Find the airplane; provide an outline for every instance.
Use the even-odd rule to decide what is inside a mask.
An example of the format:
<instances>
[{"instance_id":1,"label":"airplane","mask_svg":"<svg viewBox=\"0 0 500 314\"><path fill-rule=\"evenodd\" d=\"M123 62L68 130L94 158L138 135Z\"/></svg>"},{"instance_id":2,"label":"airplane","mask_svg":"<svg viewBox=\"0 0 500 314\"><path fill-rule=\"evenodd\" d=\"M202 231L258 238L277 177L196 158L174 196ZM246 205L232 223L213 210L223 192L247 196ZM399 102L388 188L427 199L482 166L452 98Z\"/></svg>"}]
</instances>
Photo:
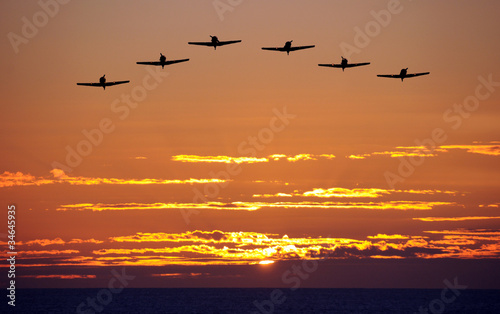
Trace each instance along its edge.
<instances>
[{"instance_id":1,"label":"airplane","mask_svg":"<svg viewBox=\"0 0 500 314\"><path fill-rule=\"evenodd\" d=\"M104 74L99 80L99 83L77 83L77 85L88 86L103 87L104 91L106 86L110 86L127 83L131 82L129 80L125 81L120 81L106 82L106 79Z\"/></svg>"},{"instance_id":2,"label":"airplane","mask_svg":"<svg viewBox=\"0 0 500 314\"><path fill-rule=\"evenodd\" d=\"M377 75L378 77L395 78L400 78L403 83L404 78L409 78L418 76L427 75L431 73L429 72L415 73L411 74L407 74L407 72L408 68L405 68L401 70L399 75Z\"/></svg>"},{"instance_id":3,"label":"airplane","mask_svg":"<svg viewBox=\"0 0 500 314\"><path fill-rule=\"evenodd\" d=\"M230 44L237 43L241 42L241 40L223 41L219 41L217 37L218 36L211 36L210 34L211 40L210 42L188 42L188 44L193 45L211 46L215 48L213 49L216 50L217 46L221 46Z\"/></svg>"},{"instance_id":4,"label":"airplane","mask_svg":"<svg viewBox=\"0 0 500 314\"><path fill-rule=\"evenodd\" d=\"M136 62L137 64L146 65L162 66L162 69L164 69L164 66L167 65L188 61L190 60L188 59L170 60L167 61L165 56L161 53L160 54L160 61L144 62Z\"/></svg>"},{"instance_id":5,"label":"airplane","mask_svg":"<svg viewBox=\"0 0 500 314\"><path fill-rule=\"evenodd\" d=\"M303 46L291 47L293 40L289 41L287 41L283 47L262 47L262 50L267 50L276 51L287 52L287 55L289 55L289 52L292 51L298 50L311 48L315 47L315 45Z\"/></svg>"},{"instance_id":6,"label":"airplane","mask_svg":"<svg viewBox=\"0 0 500 314\"><path fill-rule=\"evenodd\" d=\"M362 66L371 64L369 62L363 63L353 63L349 64L347 59L342 56L341 55L342 60L340 64L318 64L318 66L331 67L338 68L342 68L342 72L346 68Z\"/></svg>"}]
</instances>

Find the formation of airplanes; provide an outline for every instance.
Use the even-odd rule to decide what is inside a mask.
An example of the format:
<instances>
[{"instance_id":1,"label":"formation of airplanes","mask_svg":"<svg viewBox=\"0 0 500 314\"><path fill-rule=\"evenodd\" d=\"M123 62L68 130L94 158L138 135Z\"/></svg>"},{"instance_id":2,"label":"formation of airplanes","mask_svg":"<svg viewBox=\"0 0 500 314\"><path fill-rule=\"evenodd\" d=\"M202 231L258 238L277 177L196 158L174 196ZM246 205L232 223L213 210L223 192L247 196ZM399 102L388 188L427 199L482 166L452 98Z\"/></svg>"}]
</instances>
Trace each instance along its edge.
<instances>
[{"instance_id":1,"label":"formation of airplanes","mask_svg":"<svg viewBox=\"0 0 500 314\"><path fill-rule=\"evenodd\" d=\"M286 42L283 47L262 47L263 50L286 52L288 56L290 52L300 50L314 48L316 45L296 46L292 47L292 40ZM206 42L189 42L187 44L214 47L214 51L218 46L222 46L241 42L241 40L220 41L217 36L210 36L212 41ZM161 52L159 61L151 61L135 62L140 65L146 65L161 66L164 70L164 66L189 61L190 59L167 60ZM402 81L406 78L416 77L430 74L430 72L412 73L407 73L408 68L402 68L399 74L380 74L376 77L393 78L398 78ZM356 63L349 63L347 59L342 56L340 64L318 64L318 66L326 67L341 68L343 72L345 68L349 68L370 65L370 62ZM77 83L77 85L86 86L102 87L105 91L106 86L110 86L128 83L131 81L120 81L106 82L105 74L100 78L98 83Z\"/></svg>"}]
</instances>

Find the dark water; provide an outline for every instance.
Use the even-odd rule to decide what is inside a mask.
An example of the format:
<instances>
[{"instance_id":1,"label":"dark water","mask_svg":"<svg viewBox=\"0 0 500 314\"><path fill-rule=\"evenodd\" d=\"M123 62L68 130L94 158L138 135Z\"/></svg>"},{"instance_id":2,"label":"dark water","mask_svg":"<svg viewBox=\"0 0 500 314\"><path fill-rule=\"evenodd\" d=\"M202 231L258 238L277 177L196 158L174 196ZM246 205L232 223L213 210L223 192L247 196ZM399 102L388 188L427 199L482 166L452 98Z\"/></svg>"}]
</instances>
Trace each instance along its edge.
<instances>
[{"instance_id":1,"label":"dark water","mask_svg":"<svg viewBox=\"0 0 500 314\"><path fill-rule=\"evenodd\" d=\"M278 289L217 289L195 288L191 289L127 289L112 292L108 289L16 289L16 306L13 312L5 296L0 312L31 313L263 313L267 314L276 313L500 313L500 290L469 290L457 291L458 295L449 290L444 292L439 289L299 289L295 291L286 288Z\"/></svg>"}]
</instances>

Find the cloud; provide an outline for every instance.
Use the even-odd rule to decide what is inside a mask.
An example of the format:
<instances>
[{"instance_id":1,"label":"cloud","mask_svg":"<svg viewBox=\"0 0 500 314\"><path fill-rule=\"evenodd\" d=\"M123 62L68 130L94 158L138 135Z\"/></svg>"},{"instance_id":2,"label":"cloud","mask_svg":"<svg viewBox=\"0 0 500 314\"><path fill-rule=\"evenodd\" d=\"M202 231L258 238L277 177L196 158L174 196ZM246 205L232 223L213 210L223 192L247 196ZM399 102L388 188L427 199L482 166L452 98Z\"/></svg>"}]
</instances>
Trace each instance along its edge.
<instances>
[{"instance_id":1,"label":"cloud","mask_svg":"<svg viewBox=\"0 0 500 314\"><path fill-rule=\"evenodd\" d=\"M434 157L438 156L438 153L447 153L451 150L466 150L467 153L479 154L493 156L500 156L500 145L496 142L489 142L489 144L482 144L460 145L445 145L436 147L433 149L423 146L399 146L392 150L375 152L348 156L349 159L365 159L369 157L380 156L387 156L392 158L403 157Z\"/></svg>"},{"instance_id":2,"label":"cloud","mask_svg":"<svg viewBox=\"0 0 500 314\"><path fill-rule=\"evenodd\" d=\"M500 219L500 216L466 216L462 217L430 217L412 218L413 220L417 220L429 222L433 222L452 221L459 221L480 220Z\"/></svg>"},{"instance_id":3,"label":"cloud","mask_svg":"<svg viewBox=\"0 0 500 314\"><path fill-rule=\"evenodd\" d=\"M12 172L5 171L3 174L0 174L0 187L20 186L31 185L37 185L50 184L54 181L49 179L44 179L40 177L38 178L29 174L24 174L21 172L12 173Z\"/></svg>"},{"instance_id":4,"label":"cloud","mask_svg":"<svg viewBox=\"0 0 500 314\"><path fill-rule=\"evenodd\" d=\"M493 204L480 204L479 207L484 208L498 208L500 207L500 203L495 203Z\"/></svg>"},{"instance_id":5,"label":"cloud","mask_svg":"<svg viewBox=\"0 0 500 314\"><path fill-rule=\"evenodd\" d=\"M196 277L200 276L207 277L211 275L211 273L195 273L191 272L189 273L165 273L153 274L150 276L155 277L162 277L179 278Z\"/></svg>"},{"instance_id":6,"label":"cloud","mask_svg":"<svg viewBox=\"0 0 500 314\"><path fill-rule=\"evenodd\" d=\"M496 156L500 156L500 145L493 145L489 144L491 145L450 145L440 146L440 149L447 151L447 150L456 149L466 150L469 153L480 154L485 155Z\"/></svg>"},{"instance_id":7,"label":"cloud","mask_svg":"<svg viewBox=\"0 0 500 314\"><path fill-rule=\"evenodd\" d=\"M76 250L24 250L20 252L19 251L19 256L30 255L44 256L45 255L60 255L73 254L80 253L80 251Z\"/></svg>"},{"instance_id":8,"label":"cloud","mask_svg":"<svg viewBox=\"0 0 500 314\"><path fill-rule=\"evenodd\" d=\"M323 188L314 188L313 190L309 191L300 192L296 190L291 193L285 193L281 192L273 194L255 194L251 197L260 198L285 197L307 197L330 198L377 198L386 195L406 193L407 194L436 195L434 194L448 194L455 195L459 192L455 191L429 190L392 190L373 188L358 188L350 189L337 187L325 189Z\"/></svg>"},{"instance_id":9,"label":"cloud","mask_svg":"<svg viewBox=\"0 0 500 314\"><path fill-rule=\"evenodd\" d=\"M93 239L73 239L69 241L64 241L63 239L59 238L55 238L53 239L37 239L24 242L20 241L16 243L19 245L26 245L30 246L37 245L41 246L56 245L77 244L89 243L96 244L100 244L104 242L99 240Z\"/></svg>"},{"instance_id":10,"label":"cloud","mask_svg":"<svg viewBox=\"0 0 500 314\"><path fill-rule=\"evenodd\" d=\"M270 161L266 158L246 157L241 157L219 156L208 156L186 155L177 155L172 157L172 161L176 161L194 163L238 163L236 164L245 163L255 163L266 162Z\"/></svg>"},{"instance_id":11,"label":"cloud","mask_svg":"<svg viewBox=\"0 0 500 314\"><path fill-rule=\"evenodd\" d=\"M396 234L392 235L382 234L378 234L374 236L369 236L366 238L373 239L409 239L409 236L407 236Z\"/></svg>"},{"instance_id":12,"label":"cloud","mask_svg":"<svg viewBox=\"0 0 500 314\"><path fill-rule=\"evenodd\" d=\"M210 156L188 155L178 155L172 156L172 160L176 161L194 163L238 163L236 164L247 163L249 164L254 163L268 163L266 162L285 160L291 162L325 159L332 159L336 157L331 154L322 154L318 155L310 154L284 155L286 154L274 154L266 157L236 157L220 155L218 156Z\"/></svg>"},{"instance_id":13,"label":"cloud","mask_svg":"<svg viewBox=\"0 0 500 314\"><path fill-rule=\"evenodd\" d=\"M28 241L23 244L25 244L29 246L33 245L37 245L44 246L57 244L59 245L63 245L66 243L60 238L56 238L52 240L48 239L39 239Z\"/></svg>"},{"instance_id":14,"label":"cloud","mask_svg":"<svg viewBox=\"0 0 500 314\"><path fill-rule=\"evenodd\" d=\"M98 203L94 204L90 203L70 204L62 205L55 210L60 211L66 211L75 210L80 211L84 210L99 211L147 210L174 209L205 209L229 211L253 211L268 208L306 208L343 209L360 209L383 210L429 210L437 206L461 206L454 202L426 201L392 201L370 202L309 202L305 201L299 202L250 202L238 201L227 203L210 201L203 203L128 203L108 204Z\"/></svg>"},{"instance_id":15,"label":"cloud","mask_svg":"<svg viewBox=\"0 0 500 314\"><path fill-rule=\"evenodd\" d=\"M188 184L224 183L228 180L210 178L212 179L153 179L149 178L143 179L130 179L104 178L82 177L83 176L72 177L65 174L63 170L58 169L54 169L50 171L53 177L52 178L36 177L29 174L24 174L20 172L13 173L6 171L0 175L0 187L23 186L27 186L66 183L72 185L100 185L104 184L111 185L145 185Z\"/></svg>"},{"instance_id":16,"label":"cloud","mask_svg":"<svg viewBox=\"0 0 500 314\"><path fill-rule=\"evenodd\" d=\"M71 275L63 274L65 275L59 274L54 274L50 275L22 275L19 277L23 278L27 278L46 279L95 279L97 275L85 275L69 274Z\"/></svg>"},{"instance_id":17,"label":"cloud","mask_svg":"<svg viewBox=\"0 0 500 314\"><path fill-rule=\"evenodd\" d=\"M500 231L483 229L468 230L466 229L458 229L454 230L442 230L426 231L422 231L426 233L437 234L445 234L464 235L470 235L491 236L500 236Z\"/></svg>"},{"instance_id":18,"label":"cloud","mask_svg":"<svg viewBox=\"0 0 500 314\"><path fill-rule=\"evenodd\" d=\"M70 250L22 251L23 259L26 263L26 267L53 266L125 266L129 265L144 266L189 265L253 265L264 261L268 263L275 261L310 259L395 259L410 258L415 259L448 258L466 259L477 258L500 258L500 234L496 231L478 229L474 230L450 230L432 231L432 239L412 235L390 234L380 233L363 239L320 237L290 237L285 235L244 231L198 230L176 233L139 233L111 237L98 247L81 255L80 250ZM177 277L190 276L189 273L169 273L157 277ZM78 246L84 243L77 241L71 245Z\"/></svg>"}]
</instances>

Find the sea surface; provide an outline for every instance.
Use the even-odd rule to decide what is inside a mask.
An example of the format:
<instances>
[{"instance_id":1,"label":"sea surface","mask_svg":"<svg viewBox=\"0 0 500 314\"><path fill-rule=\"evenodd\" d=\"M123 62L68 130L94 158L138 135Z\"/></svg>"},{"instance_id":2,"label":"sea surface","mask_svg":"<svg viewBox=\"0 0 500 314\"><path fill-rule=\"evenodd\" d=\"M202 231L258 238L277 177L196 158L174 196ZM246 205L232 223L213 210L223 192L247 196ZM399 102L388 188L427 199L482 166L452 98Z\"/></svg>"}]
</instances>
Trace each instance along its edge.
<instances>
[{"instance_id":1,"label":"sea surface","mask_svg":"<svg viewBox=\"0 0 500 314\"><path fill-rule=\"evenodd\" d=\"M450 290L436 289L307 289L303 288L293 291L288 288L273 289L263 288L200 288L134 289L130 288L112 292L108 289L17 289L15 311L7 303L8 299L4 297L1 313L28 313L262 313L266 314L277 313L448 313L500 313L500 290L476 290L468 289L454 292Z\"/></svg>"}]
</instances>

